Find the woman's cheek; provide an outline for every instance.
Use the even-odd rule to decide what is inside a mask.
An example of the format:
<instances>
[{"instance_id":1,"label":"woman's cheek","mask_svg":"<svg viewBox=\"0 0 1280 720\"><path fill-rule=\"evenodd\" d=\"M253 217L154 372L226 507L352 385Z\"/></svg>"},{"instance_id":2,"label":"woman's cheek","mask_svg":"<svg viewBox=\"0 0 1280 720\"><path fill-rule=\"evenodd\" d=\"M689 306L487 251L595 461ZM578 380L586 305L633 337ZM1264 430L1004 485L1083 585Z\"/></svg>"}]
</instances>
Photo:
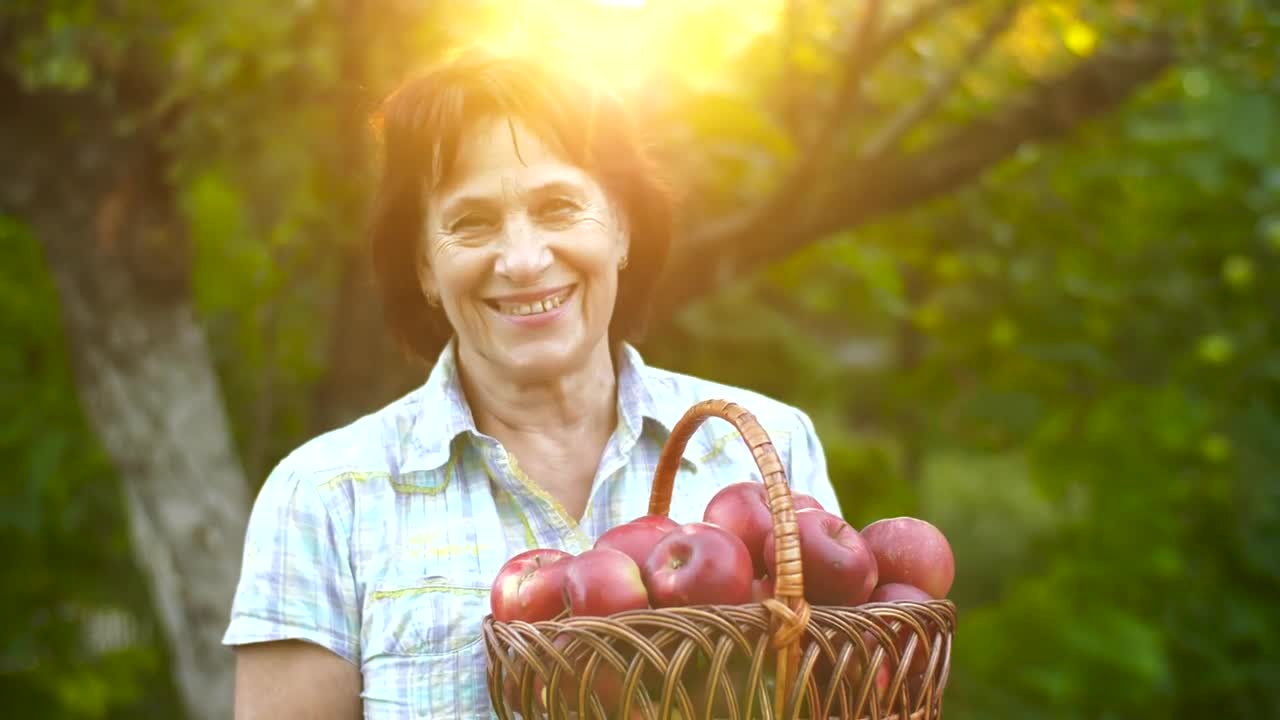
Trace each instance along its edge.
<instances>
[{"instance_id":1,"label":"woman's cheek","mask_svg":"<svg viewBox=\"0 0 1280 720\"><path fill-rule=\"evenodd\" d=\"M493 252L484 248L464 248L456 247L440 254L439 276L443 284L447 284L456 296L476 292L485 280L488 274L486 267L492 267L495 260Z\"/></svg>"},{"instance_id":2,"label":"woman's cheek","mask_svg":"<svg viewBox=\"0 0 1280 720\"><path fill-rule=\"evenodd\" d=\"M591 275L594 282L599 282L601 274L609 272L614 266L611 261L612 250L614 243L612 236L602 227L594 222L581 224L564 235L560 244L565 258L579 272L585 275Z\"/></svg>"}]
</instances>

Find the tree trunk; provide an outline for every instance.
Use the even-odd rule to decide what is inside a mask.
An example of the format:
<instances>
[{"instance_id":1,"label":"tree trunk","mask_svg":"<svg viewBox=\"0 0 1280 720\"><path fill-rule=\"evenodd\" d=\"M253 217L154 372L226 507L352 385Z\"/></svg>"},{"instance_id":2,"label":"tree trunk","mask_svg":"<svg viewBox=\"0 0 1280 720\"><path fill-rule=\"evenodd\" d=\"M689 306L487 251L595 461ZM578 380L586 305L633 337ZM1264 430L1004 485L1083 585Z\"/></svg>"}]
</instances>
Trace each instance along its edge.
<instances>
[{"instance_id":1,"label":"tree trunk","mask_svg":"<svg viewBox=\"0 0 1280 720\"><path fill-rule=\"evenodd\" d=\"M41 243L58 291L78 390L88 420L118 469L126 498L134 559L148 578L154 605L168 637L175 678L190 718L224 720L232 715L233 655L220 645L238 575L242 543L250 504L203 331L194 315L189 292L190 255L185 231L167 175L167 160L157 146L164 131L155 127L120 136L111 131L125 107L137 107L120 87L69 94L25 92L0 76L0 152L10 165L0 185L0 210L26 221Z\"/></svg>"}]
</instances>

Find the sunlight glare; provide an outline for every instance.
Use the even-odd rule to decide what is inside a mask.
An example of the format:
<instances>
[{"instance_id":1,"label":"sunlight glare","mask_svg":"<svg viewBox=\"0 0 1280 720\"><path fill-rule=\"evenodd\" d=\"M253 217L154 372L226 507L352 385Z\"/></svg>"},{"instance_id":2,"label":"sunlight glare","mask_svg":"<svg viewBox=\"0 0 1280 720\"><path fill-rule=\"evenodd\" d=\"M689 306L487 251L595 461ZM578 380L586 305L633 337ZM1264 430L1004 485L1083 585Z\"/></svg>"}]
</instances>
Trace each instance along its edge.
<instances>
[{"instance_id":1,"label":"sunlight glare","mask_svg":"<svg viewBox=\"0 0 1280 720\"><path fill-rule=\"evenodd\" d=\"M634 89L662 75L674 75L690 85L704 85L722 77L725 69L752 40L776 27L782 0L566 0L551 3L544 0L510 0L497 3L499 11L492 31L474 39L500 52L528 53L593 74L620 89Z\"/></svg>"}]
</instances>

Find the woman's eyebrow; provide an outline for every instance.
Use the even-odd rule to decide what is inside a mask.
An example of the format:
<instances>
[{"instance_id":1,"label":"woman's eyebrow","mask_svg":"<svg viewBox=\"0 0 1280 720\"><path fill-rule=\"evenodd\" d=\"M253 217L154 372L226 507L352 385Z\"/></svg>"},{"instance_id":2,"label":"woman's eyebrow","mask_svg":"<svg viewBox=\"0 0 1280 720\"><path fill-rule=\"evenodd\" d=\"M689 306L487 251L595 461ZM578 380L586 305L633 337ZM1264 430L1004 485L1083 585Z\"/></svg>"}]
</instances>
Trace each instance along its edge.
<instances>
[{"instance_id":1,"label":"woman's eyebrow","mask_svg":"<svg viewBox=\"0 0 1280 720\"><path fill-rule=\"evenodd\" d=\"M497 200L491 196L475 194L477 195L464 195L448 198L441 208L440 217L454 216L468 210L489 209L498 204Z\"/></svg>"},{"instance_id":2,"label":"woman's eyebrow","mask_svg":"<svg viewBox=\"0 0 1280 720\"><path fill-rule=\"evenodd\" d=\"M552 195L568 195L580 198L586 195L586 190L580 184L570 181L557 179L535 186L528 191L529 196L544 197Z\"/></svg>"},{"instance_id":3,"label":"woman's eyebrow","mask_svg":"<svg viewBox=\"0 0 1280 720\"><path fill-rule=\"evenodd\" d=\"M501 204L500 199L487 193L475 193L448 197L441 206L440 214L442 218L449 218L470 210L484 210L491 209ZM541 198L558 195L566 195L578 199L587 197L587 190L580 184L570 180L553 179L527 189L524 194L528 197Z\"/></svg>"}]
</instances>

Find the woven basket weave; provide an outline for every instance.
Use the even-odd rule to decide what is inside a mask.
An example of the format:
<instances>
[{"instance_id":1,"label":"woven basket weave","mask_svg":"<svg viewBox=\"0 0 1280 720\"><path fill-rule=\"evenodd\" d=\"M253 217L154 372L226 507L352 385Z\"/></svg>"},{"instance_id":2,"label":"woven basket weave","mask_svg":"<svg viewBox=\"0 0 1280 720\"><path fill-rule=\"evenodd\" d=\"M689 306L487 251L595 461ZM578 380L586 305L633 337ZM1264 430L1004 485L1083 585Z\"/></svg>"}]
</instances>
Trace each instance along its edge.
<instances>
[{"instance_id":1,"label":"woven basket weave","mask_svg":"<svg viewBox=\"0 0 1280 720\"><path fill-rule=\"evenodd\" d=\"M483 621L488 691L500 718L649 718L686 720L720 718L835 718L879 720L932 720L940 717L956 617L954 604L948 600L864 604L856 607L812 606L805 600L798 529L788 481L770 439L753 415L734 403L712 399L691 407L677 425L662 452L652 485L649 512L667 515L675 474L687 441L703 421L714 416L732 423L750 448L763 477L774 524L776 565L774 597L758 604L681 607L629 611L605 617L560 617L543 623L497 622L489 615Z\"/></svg>"}]
</instances>

